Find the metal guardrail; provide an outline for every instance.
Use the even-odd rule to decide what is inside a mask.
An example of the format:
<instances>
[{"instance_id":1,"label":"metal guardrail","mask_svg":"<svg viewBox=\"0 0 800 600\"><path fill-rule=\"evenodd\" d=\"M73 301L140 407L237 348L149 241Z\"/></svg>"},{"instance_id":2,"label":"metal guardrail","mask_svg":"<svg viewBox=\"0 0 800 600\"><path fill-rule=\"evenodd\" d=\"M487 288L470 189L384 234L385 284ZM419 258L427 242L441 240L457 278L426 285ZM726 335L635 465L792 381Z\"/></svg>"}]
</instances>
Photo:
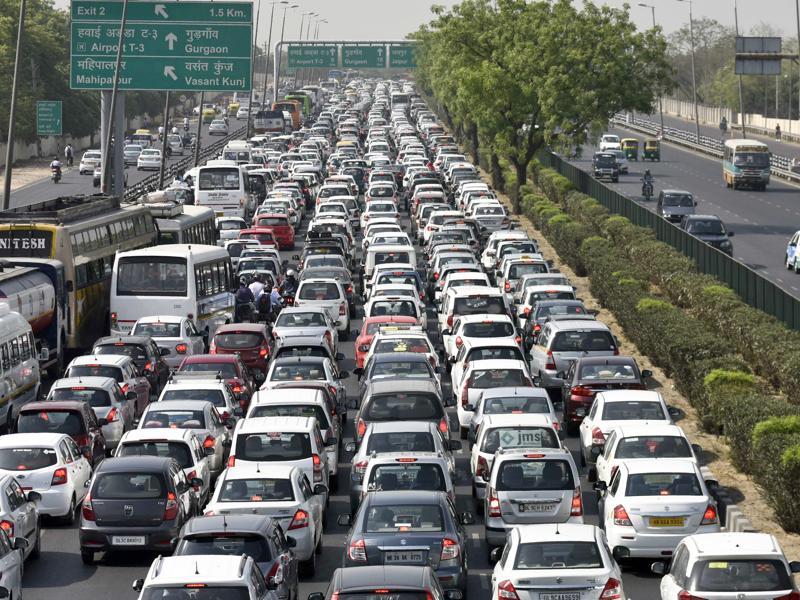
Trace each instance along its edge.
<instances>
[{"instance_id":1,"label":"metal guardrail","mask_svg":"<svg viewBox=\"0 0 800 600\"><path fill-rule=\"evenodd\" d=\"M723 155L723 142L715 138L700 135L699 141L695 134L688 131L672 127L664 127L662 139L720 159ZM660 124L654 121L630 116L626 113L617 113L612 119L613 123L623 128L650 134L655 137L661 129ZM800 183L800 173L792 171L791 158L772 153L771 158L771 173L782 178Z\"/></svg>"},{"instance_id":2,"label":"metal guardrail","mask_svg":"<svg viewBox=\"0 0 800 600\"><path fill-rule=\"evenodd\" d=\"M158 190L159 173L155 173L126 188L123 198L125 202L131 202L135 201L144 194ZM200 157L200 162L203 163L217 154L227 145L229 141L241 138L246 132L246 126L239 129L204 148L201 148ZM179 169L187 170L193 166L194 160L193 152L192 155L183 157L178 161L165 168L164 182L172 181Z\"/></svg>"}]
</instances>

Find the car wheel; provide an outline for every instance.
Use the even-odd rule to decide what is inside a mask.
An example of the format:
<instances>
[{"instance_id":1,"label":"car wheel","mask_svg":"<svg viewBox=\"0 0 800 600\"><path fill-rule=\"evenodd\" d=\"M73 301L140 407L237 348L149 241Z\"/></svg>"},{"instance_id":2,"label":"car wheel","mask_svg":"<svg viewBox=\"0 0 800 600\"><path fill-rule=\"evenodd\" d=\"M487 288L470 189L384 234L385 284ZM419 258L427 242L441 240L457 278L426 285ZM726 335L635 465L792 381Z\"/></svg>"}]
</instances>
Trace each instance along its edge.
<instances>
[{"instance_id":1,"label":"car wheel","mask_svg":"<svg viewBox=\"0 0 800 600\"><path fill-rule=\"evenodd\" d=\"M41 519L37 519L37 530L35 543L33 548L30 554L30 558L35 559L39 559L41 552Z\"/></svg>"},{"instance_id":2,"label":"car wheel","mask_svg":"<svg viewBox=\"0 0 800 600\"><path fill-rule=\"evenodd\" d=\"M468 433L468 428L466 427L459 427L460 433L460 438L463 439L467 439Z\"/></svg>"},{"instance_id":3,"label":"car wheel","mask_svg":"<svg viewBox=\"0 0 800 600\"><path fill-rule=\"evenodd\" d=\"M300 570L304 576L309 577L313 576L316 571L316 548L308 560L307 560L300 563Z\"/></svg>"},{"instance_id":4,"label":"car wheel","mask_svg":"<svg viewBox=\"0 0 800 600\"><path fill-rule=\"evenodd\" d=\"M786 267L788 270L792 270L792 265L790 264L788 255L785 255L785 263Z\"/></svg>"},{"instance_id":5,"label":"car wheel","mask_svg":"<svg viewBox=\"0 0 800 600\"><path fill-rule=\"evenodd\" d=\"M94 564L94 557L95 553L91 551L83 550L82 548L81 553L81 559L84 565L90 565Z\"/></svg>"},{"instance_id":6,"label":"car wheel","mask_svg":"<svg viewBox=\"0 0 800 600\"><path fill-rule=\"evenodd\" d=\"M75 523L76 515L76 502L74 494L71 499L70 506L68 512L63 516L61 520L64 525L69 526L73 525Z\"/></svg>"}]
</instances>

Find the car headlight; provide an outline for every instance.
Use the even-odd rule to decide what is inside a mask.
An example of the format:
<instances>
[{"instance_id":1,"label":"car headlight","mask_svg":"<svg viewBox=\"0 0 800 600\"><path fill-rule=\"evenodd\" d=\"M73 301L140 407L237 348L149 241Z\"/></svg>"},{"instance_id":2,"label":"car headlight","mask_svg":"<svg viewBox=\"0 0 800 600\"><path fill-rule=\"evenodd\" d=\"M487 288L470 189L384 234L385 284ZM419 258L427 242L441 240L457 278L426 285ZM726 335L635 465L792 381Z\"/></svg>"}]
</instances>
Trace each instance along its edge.
<instances>
[{"instance_id":1,"label":"car headlight","mask_svg":"<svg viewBox=\"0 0 800 600\"><path fill-rule=\"evenodd\" d=\"M727 239L724 239L720 244L721 247L725 247L726 248L731 247L731 241Z\"/></svg>"}]
</instances>

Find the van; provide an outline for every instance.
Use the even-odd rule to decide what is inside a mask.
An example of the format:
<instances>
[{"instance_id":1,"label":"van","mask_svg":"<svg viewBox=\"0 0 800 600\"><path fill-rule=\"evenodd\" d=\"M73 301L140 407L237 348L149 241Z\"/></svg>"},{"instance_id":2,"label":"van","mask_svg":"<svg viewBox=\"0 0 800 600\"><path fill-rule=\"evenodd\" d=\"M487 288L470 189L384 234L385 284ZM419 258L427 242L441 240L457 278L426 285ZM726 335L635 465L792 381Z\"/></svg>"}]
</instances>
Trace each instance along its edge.
<instances>
[{"instance_id":1,"label":"van","mask_svg":"<svg viewBox=\"0 0 800 600\"><path fill-rule=\"evenodd\" d=\"M133 135L131 135L130 143L133 144L140 145L144 149L151 147L153 143L153 136L149 129L137 129Z\"/></svg>"},{"instance_id":2,"label":"van","mask_svg":"<svg viewBox=\"0 0 800 600\"><path fill-rule=\"evenodd\" d=\"M376 264L406 264L417 265L417 260L414 248L410 246L398 245L374 245L368 248L364 260L364 280L371 279Z\"/></svg>"}]
</instances>

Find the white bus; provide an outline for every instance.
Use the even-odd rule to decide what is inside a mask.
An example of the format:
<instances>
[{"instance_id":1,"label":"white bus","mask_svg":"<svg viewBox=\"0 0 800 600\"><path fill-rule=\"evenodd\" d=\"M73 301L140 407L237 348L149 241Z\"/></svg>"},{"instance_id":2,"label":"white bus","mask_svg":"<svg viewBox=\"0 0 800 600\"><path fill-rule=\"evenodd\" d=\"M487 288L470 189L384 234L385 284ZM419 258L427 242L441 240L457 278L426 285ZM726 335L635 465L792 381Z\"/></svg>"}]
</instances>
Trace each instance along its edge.
<instances>
[{"instance_id":1,"label":"white bus","mask_svg":"<svg viewBox=\"0 0 800 600\"><path fill-rule=\"evenodd\" d=\"M222 160L211 160L204 166L198 168L195 189L195 205L211 207L217 216L234 216L243 218L248 221L254 212L256 201L251 189L246 170L234 161Z\"/></svg>"},{"instance_id":2,"label":"white bus","mask_svg":"<svg viewBox=\"0 0 800 600\"><path fill-rule=\"evenodd\" d=\"M21 314L11 311L8 304L4 302L0 304L0 431L10 434L12 425L22 406L26 403L37 399L40 391L40 371L34 336L31 326Z\"/></svg>"},{"instance_id":3,"label":"white bus","mask_svg":"<svg viewBox=\"0 0 800 600\"><path fill-rule=\"evenodd\" d=\"M234 321L234 307L235 271L232 266L230 256L226 250L217 246L182 244L168 244L133 251L117 253L112 272L110 304L110 335L123 335L129 333L133 324L141 317L157 315L186 316L191 319L199 331L207 331L210 338L220 325Z\"/></svg>"},{"instance_id":4,"label":"white bus","mask_svg":"<svg viewBox=\"0 0 800 600\"><path fill-rule=\"evenodd\" d=\"M158 233L157 240L158 245L177 244L184 244L217 245L218 235L215 225L215 212L209 207L175 204L149 206L154 219Z\"/></svg>"}]
</instances>

